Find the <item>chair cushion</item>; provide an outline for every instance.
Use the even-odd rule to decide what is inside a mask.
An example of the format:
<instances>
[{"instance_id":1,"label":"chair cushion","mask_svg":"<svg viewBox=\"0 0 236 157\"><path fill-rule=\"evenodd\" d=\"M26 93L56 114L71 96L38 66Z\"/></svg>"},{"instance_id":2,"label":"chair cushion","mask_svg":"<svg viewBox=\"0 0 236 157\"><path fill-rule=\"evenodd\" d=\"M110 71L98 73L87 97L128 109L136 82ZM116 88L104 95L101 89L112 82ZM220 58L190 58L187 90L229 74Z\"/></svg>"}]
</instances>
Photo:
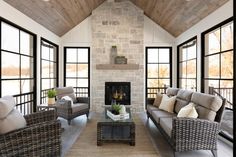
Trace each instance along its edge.
<instances>
[{"instance_id":1,"label":"chair cushion","mask_svg":"<svg viewBox=\"0 0 236 157\"><path fill-rule=\"evenodd\" d=\"M89 107L87 103L74 103L74 105L72 107L72 113L75 113L85 109L88 109Z\"/></svg>"},{"instance_id":2,"label":"chair cushion","mask_svg":"<svg viewBox=\"0 0 236 157\"><path fill-rule=\"evenodd\" d=\"M192 103L190 103L186 106L182 108L181 109L178 114L177 117L184 117L193 118L197 118L198 116L198 114L195 108L195 104L191 102Z\"/></svg>"},{"instance_id":3,"label":"chair cushion","mask_svg":"<svg viewBox=\"0 0 236 157\"><path fill-rule=\"evenodd\" d=\"M196 104L196 109L199 115L198 119L199 118L214 121L215 119L216 113L220 108L222 105L222 99L217 96L206 94L202 93L194 92L192 96L191 101L192 102Z\"/></svg>"},{"instance_id":4,"label":"chair cushion","mask_svg":"<svg viewBox=\"0 0 236 157\"><path fill-rule=\"evenodd\" d=\"M169 96L176 96L179 90L179 88L167 88L167 90L166 94Z\"/></svg>"},{"instance_id":5,"label":"chair cushion","mask_svg":"<svg viewBox=\"0 0 236 157\"><path fill-rule=\"evenodd\" d=\"M161 118L160 121L160 125L165 132L166 132L169 137L171 137L172 131L172 118Z\"/></svg>"},{"instance_id":6,"label":"chair cushion","mask_svg":"<svg viewBox=\"0 0 236 157\"><path fill-rule=\"evenodd\" d=\"M159 109L161 109L171 113L173 113L173 111L176 99L176 96L171 97L169 98L165 93L162 98L161 105L160 103Z\"/></svg>"},{"instance_id":7,"label":"chair cushion","mask_svg":"<svg viewBox=\"0 0 236 157\"><path fill-rule=\"evenodd\" d=\"M187 105L188 105L191 100L191 95L192 97L193 92L189 90L180 89L177 94L176 102L174 110L176 114L177 113L178 113L182 107L186 106Z\"/></svg>"},{"instance_id":8,"label":"chair cushion","mask_svg":"<svg viewBox=\"0 0 236 157\"><path fill-rule=\"evenodd\" d=\"M65 96L69 96L73 101L75 104L77 102L74 92L73 87L62 87L58 88L55 88L55 89L57 93L57 97L56 95L57 99L60 99Z\"/></svg>"},{"instance_id":9,"label":"chair cushion","mask_svg":"<svg viewBox=\"0 0 236 157\"><path fill-rule=\"evenodd\" d=\"M151 114L153 110L160 110L158 108L152 105L148 104L147 107L147 111Z\"/></svg>"},{"instance_id":10,"label":"chair cushion","mask_svg":"<svg viewBox=\"0 0 236 157\"><path fill-rule=\"evenodd\" d=\"M161 110L153 110L152 112L152 116L156 122L156 123L160 123L160 118L165 118L170 117L168 118L175 117L176 117L176 114L171 113Z\"/></svg>"},{"instance_id":11,"label":"chair cushion","mask_svg":"<svg viewBox=\"0 0 236 157\"><path fill-rule=\"evenodd\" d=\"M1 98L0 99L0 119L4 119L14 108L16 104L15 105L15 101L13 97L11 96L5 96Z\"/></svg>"},{"instance_id":12,"label":"chair cushion","mask_svg":"<svg viewBox=\"0 0 236 157\"><path fill-rule=\"evenodd\" d=\"M25 118L21 115L19 111L15 109L13 109L8 115L8 116L3 119L0 119L0 134L4 134L8 132L16 130L22 128L26 126L26 122Z\"/></svg>"},{"instance_id":13,"label":"chair cushion","mask_svg":"<svg viewBox=\"0 0 236 157\"><path fill-rule=\"evenodd\" d=\"M163 95L159 93L158 92L154 101L153 106L159 107L162 99Z\"/></svg>"}]
</instances>

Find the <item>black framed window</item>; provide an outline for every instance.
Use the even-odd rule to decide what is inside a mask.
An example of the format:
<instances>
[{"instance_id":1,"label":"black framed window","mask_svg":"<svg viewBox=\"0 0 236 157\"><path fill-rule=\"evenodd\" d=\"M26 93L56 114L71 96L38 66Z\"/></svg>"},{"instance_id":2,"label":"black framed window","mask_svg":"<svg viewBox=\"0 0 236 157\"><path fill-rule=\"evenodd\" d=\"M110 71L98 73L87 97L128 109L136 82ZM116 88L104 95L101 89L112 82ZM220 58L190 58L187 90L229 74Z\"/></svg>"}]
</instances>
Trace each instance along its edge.
<instances>
[{"instance_id":1,"label":"black framed window","mask_svg":"<svg viewBox=\"0 0 236 157\"><path fill-rule=\"evenodd\" d=\"M185 89L192 90L196 91L197 83L197 37L194 37L183 43L177 46L177 60L178 66L177 64L178 69L177 74L177 87Z\"/></svg>"},{"instance_id":2,"label":"black framed window","mask_svg":"<svg viewBox=\"0 0 236 157\"><path fill-rule=\"evenodd\" d=\"M170 47L146 47L146 98L154 98L156 97L156 93L159 92L163 93L166 87L171 86L172 80L171 74L172 72L172 48Z\"/></svg>"},{"instance_id":3,"label":"black framed window","mask_svg":"<svg viewBox=\"0 0 236 157\"><path fill-rule=\"evenodd\" d=\"M41 38L41 69L40 67L41 73L41 92L40 90L41 96L41 103L46 103L47 101L47 91L58 86L58 45L55 44L43 38Z\"/></svg>"},{"instance_id":4,"label":"black framed window","mask_svg":"<svg viewBox=\"0 0 236 157\"><path fill-rule=\"evenodd\" d=\"M36 35L8 21L0 18L1 26L0 24L1 34L1 40L0 44L1 50L0 61L1 59L0 68L1 72L0 79L0 87L1 85L0 95L1 97L5 95L14 95L16 102L16 108L23 114L27 114L31 113L36 110Z\"/></svg>"},{"instance_id":5,"label":"black framed window","mask_svg":"<svg viewBox=\"0 0 236 157\"><path fill-rule=\"evenodd\" d=\"M235 67L233 66L234 62L233 35L234 31L233 30L233 18L230 18L217 25L202 33L202 60L203 64L202 69L202 92L219 95L223 97L227 100L225 113L221 125L222 130L221 135L232 141L233 139L233 129L230 123L233 122L233 110L232 112L233 106L233 86L234 88L233 77L234 73L233 72Z\"/></svg>"},{"instance_id":6,"label":"black framed window","mask_svg":"<svg viewBox=\"0 0 236 157\"><path fill-rule=\"evenodd\" d=\"M70 86L74 87L75 93L77 97L89 97L90 93L90 48L88 47L65 47L64 50L64 85L66 86Z\"/></svg>"}]
</instances>

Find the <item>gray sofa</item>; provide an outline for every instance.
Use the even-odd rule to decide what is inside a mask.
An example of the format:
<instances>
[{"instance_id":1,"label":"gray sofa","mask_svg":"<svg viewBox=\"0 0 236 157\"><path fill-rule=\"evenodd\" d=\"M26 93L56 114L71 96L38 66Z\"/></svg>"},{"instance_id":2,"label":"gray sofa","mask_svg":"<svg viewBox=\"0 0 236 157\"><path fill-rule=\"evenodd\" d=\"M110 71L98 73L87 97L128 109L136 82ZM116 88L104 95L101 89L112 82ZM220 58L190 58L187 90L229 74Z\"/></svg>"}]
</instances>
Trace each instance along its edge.
<instances>
[{"instance_id":1,"label":"gray sofa","mask_svg":"<svg viewBox=\"0 0 236 157\"><path fill-rule=\"evenodd\" d=\"M169 96L176 96L176 100L174 108L174 113L170 113L153 106L154 99L148 100L147 107L147 115L154 123L160 131L166 138L171 145L173 149L175 156L175 152L187 151L194 150L211 150L214 156L217 157L217 142L218 134L220 130L219 128L225 105L225 99L220 98L220 97L202 93L194 92L187 90L180 89L176 88L168 88L166 94ZM198 114L198 118L182 118L176 117L181 108L190 103L188 102L194 102Z\"/></svg>"}]
</instances>

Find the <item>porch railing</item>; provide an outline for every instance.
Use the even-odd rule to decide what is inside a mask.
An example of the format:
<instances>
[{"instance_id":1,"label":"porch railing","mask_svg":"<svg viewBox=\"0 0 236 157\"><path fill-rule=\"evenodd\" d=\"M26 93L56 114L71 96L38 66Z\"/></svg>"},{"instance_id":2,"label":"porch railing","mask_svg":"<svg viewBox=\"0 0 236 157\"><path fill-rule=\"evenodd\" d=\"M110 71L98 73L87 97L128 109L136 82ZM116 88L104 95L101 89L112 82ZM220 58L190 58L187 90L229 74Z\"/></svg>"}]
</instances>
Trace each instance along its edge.
<instances>
[{"instance_id":1,"label":"porch railing","mask_svg":"<svg viewBox=\"0 0 236 157\"><path fill-rule=\"evenodd\" d=\"M233 88L221 88L209 87L209 94L216 95L217 95L226 99L227 100L226 107L230 109L233 109Z\"/></svg>"},{"instance_id":2,"label":"porch railing","mask_svg":"<svg viewBox=\"0 0 236 157\"><path fill-rule=\"evenodd\" d=\"M14 99L15 97L16 106L15 108L20 111L23 115L25 115L33 113L35 109L34 106L34 92L28 92L28 93L13 95Z\"/></svg>"},{"instance_id":3,"label":"porch railing","mask_svg":"<svg viewBox=\"0 0 236 157\"><path fill-rule=\"evenodd\" d=\"M167 86L163 86L165 87L147 87L147 98L155 98L157 93L166 93Z\"/></svg>"}]
</instances>

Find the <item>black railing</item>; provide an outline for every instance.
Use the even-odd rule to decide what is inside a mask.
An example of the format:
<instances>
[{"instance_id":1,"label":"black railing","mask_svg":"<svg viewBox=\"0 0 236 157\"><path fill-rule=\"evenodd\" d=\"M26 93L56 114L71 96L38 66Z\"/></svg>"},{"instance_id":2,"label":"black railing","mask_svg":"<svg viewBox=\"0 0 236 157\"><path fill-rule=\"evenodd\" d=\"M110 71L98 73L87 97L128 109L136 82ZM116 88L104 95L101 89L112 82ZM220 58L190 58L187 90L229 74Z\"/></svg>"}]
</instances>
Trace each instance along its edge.
<instances>
[{"instance_id":1,"label":"black railing","mask_svg":"<svg viewBox=\"0 0 236 157\"><path fill-rule=\"evenodd\" d=\"M74 89L76 97L89 97L89 88L87 87L74 87Z\"/></svg>"},{"instance_id":2,"label":"black railing","mask_svg":"<svg viewBox=\"0 0 236 157\"><path fill-rule=\"evenodd\" d=\"M221 88L209 87L209 94L216 95L217 95L226 99L227 100L226 107L230 109L233 109L233 88Z\"/></svg>"},{"instance_id":3,"label":"black railing","mask_svg":"<svg viewBox=\"0 0 236 157\"><path fill-rule=\"evenodd\" d=\"M16 106L15 108L20 111L23 115L25 115L33 113L34 109L34 92L29 92L27 93L15 95L12 96L15 98Z\"/></svg>"},{"instance_id":4,"label":"black railing","mask_svg":"<svg viewBox=\"0 0 236 157\"><path fill-rule=\"evenodd\" d=\"M156 94L159 93L163 93L161 94L166 93L166 91L167 87L165 86L163 87L147 87L147 98L156 98Z\"/></svg>"}]
</instances>

